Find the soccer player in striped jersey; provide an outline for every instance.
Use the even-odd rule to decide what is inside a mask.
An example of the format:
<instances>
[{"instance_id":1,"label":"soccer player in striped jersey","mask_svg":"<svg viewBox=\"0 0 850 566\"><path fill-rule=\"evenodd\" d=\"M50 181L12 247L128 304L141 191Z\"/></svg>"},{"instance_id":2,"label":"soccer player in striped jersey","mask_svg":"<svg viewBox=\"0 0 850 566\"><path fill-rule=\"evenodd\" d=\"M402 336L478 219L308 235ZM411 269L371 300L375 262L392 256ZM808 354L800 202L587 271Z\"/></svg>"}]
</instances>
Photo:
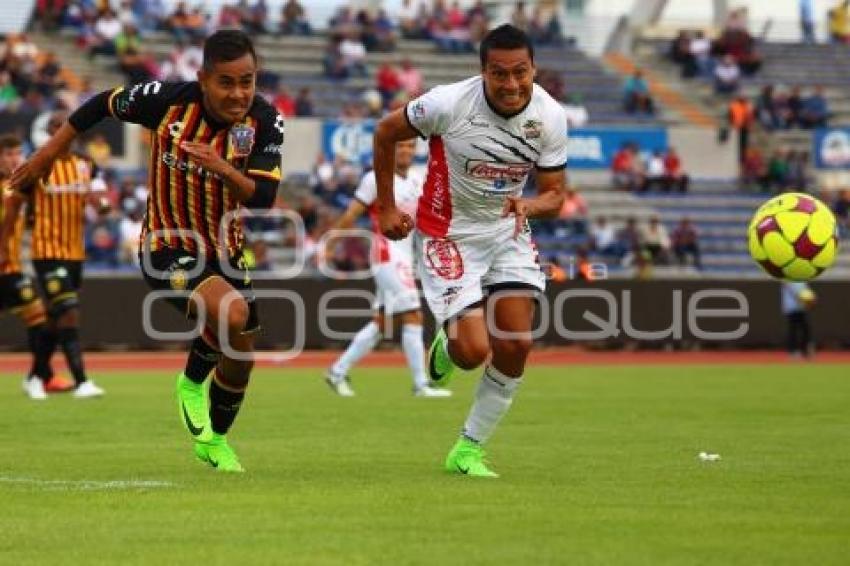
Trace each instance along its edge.
<instances>
[{"instance_id":1,"label":"soccer player in striped jersey","mask_svg":"<svg viewBox=\"0 0 850 566\"><path fill-rule=\"evenodd\" d=\"M44 306L36 291L33 283L29 276L23 273L20 255L21 241L24 230L25 218L23 214L9 216L10 230L0 238L0 311L7 310L19 317L27 327L28 345L33 357L33 365L23 384L24 391L32 400L47 400L46 385L52 375L49 363L51 338ZM0 137L0 219L4 219L6 202L9 190L9 178L13 170L23 162L22 142L16 135L6 134Z\"/></svg>"},{"instance_id":2,"label":"soccer player in striped jersey","mask_svg":"<svg viewBox=\"0 0 850 566\"><path fill-rule=\"evenodd\" d=\"M73 395L77 398L101 397L105 392L88 378L85 371L79 337L79 294L85 257L84 242L84 210L87 203L94 200L92 191L103 191L103 182L96 178L92 161L71 152L69 146L53 161L46 177L35 179L25 185L12 185L13 191L8 200L9 204L4 221L4 232L20 214L21 207L25 201L31 205L33 218L31 256L38 283L45 297L52 335L47 337L46 353L49 359L57 342L62 349L75 383ZM68 118L64 111L56 111L49 117L47 128L48 133L54 134Z\"/></svg>"},{"instance_id":3,"label":"soccer player in striped jersey","mask_svg":"<svg viewBox=\"0 0 850 566\"><path fill-rule=\"evenodd\" d=\"M151 287L166 294L167 301L191 318L200 318L205 324L204 333L192 342L185 370L177 378L178 409L182 420L193 439L195 456L220 471L239 472L244 470L226 436L240 409L253 367L254 335L260 328L247 258L243 254L243 237L239 215L240 208L266 209L272 205L279 184L284 121L272 106L256 94L257 56L249 36L237 30L220 30L209 37L204 44L204 60L197 81L178 83L151 82L102 92L83 104L40 151L15 173L13 186L24 186L41 177L76 136L110 115L120 120L140 124L153 132L149 165L149 195L140 251L143 276ZM203 384L215 368L207 397Z\"/></svg>"}]
</instances>

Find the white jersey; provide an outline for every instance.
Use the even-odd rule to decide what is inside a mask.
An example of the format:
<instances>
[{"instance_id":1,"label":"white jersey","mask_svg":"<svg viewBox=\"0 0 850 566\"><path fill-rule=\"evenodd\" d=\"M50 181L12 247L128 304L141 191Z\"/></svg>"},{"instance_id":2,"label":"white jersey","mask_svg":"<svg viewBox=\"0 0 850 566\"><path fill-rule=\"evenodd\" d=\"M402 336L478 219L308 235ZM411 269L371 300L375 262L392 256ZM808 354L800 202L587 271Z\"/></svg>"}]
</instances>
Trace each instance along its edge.
<instances>
[{"instance_id":1,"label":"white jersey","mask_svg":"<svg viewBox=\"0 0 850 566\"><path fill-rule=\"evenodd\" d=\"M402 240L394 241L388 239L381 234L378 222L377 208L375 204L377 199L377 189L374 170L364 175L353 197L367 207L372 221L374 234L373 255L372 261L375 263L398 262L412 263L412 234ZM422 194L423 181L420 175L409 169L407 177L402 177L396 173L394 177L394 194L397 208L415 218L419 198Z\"/></svg>"},{"instance_id":2,"label":"white jersey","mask_svg":"<svg viewBox=\"0 0 850 566\"><path fill-rule=\"evenodd\" d=\"M506 118L496 113L485 97L483 79L477 76L457 83L437 87L407 104L405 111L409 123L423 137L429 139L429 161L423 196L418 203L417 228L430 237L459 236L513 230L515 222L512 218L500 218L505 196L520 195L532 168L543 170L564 169L567 158L567 121L563 107L538 85L534 85L530 102L519 114Z\"/></svg>"}]
</instances>

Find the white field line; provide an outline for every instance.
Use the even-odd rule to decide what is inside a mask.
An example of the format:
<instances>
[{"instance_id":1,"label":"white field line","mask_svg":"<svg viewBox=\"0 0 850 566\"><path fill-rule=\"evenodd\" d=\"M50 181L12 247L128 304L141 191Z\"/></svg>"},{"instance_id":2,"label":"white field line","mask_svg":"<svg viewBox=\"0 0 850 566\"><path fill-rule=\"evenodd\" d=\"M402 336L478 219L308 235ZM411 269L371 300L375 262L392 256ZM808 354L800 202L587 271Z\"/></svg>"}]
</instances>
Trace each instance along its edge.
<instances>
[{"instance_id":1,"label":"white field line","mask_svg":"<svg viewBox=\"0 0 850 566\"><path fill-rule=\"evenodd\" d=\"M173 483L164 481L148 480L112 480L108 481L88 480L50 480L22 477L0 476L0 484L10 484L29 485L43 488L47 490L72 490L86 491L109 490L122 490L175 487Z\"/></svg>"}]
</instances>

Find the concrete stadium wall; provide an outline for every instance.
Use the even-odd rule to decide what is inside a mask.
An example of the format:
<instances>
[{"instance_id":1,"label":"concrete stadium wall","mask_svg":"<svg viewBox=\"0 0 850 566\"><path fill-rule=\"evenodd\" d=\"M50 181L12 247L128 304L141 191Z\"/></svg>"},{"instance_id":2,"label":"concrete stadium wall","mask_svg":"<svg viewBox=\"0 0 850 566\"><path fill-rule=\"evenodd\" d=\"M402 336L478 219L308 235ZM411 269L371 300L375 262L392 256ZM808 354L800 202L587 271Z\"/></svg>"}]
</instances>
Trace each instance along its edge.
<instances>
[{"instance_id":1,"label":"concrete stadium wall","mask_svg":"<svg viewBox=\"0 0 850 566\"><path fill-rule=\"evenodd\" d=\"M590 285L573 283L551 284L537 320L545 329L538 338L538 343L548 345L584 344L604 348L621 347L629 343L638 347L689 346L717 349L764 347L782 347L785 339L785 321L779 309L779 284L770 281L748 282L712 281L605 281ZM335 332L354 334L369 317L370 281L344 282L322 279L257 281L257 289L277 291L279 298L259 300L264 331L258 342L263 349L286 350L298 341L296 329L302 329L304 347L308 349L340 348L348 338L343 335L334 336L321 329L323 325ZM82 295L82 339L86 349L182 349L186 341L176 339L160 341L151 338L144 332L142 306L149 289L139 277L118 279L100 278L86 279ZM846 284L838 282L817 282L812 285L818 296L818 303L812 312L814 335L819 345L834 348L850 346L850 303L846 299ZM156 301L151 310L152 325L160 331L184 331L192 328L175 309ZM0 350L23 350L26 345L24 328L10 314L0 317ZM319 308L323 295L327 305L337 312L322 314ZM738 338L720 338L705 333L740 333ZM339 309L358 309L345 318ZM360 291L360 296L340 296L351 290ZM304 301L300 313L292 301ZM640 334L655 331L654 338ZM328 300L330 292L336 293L336 299Z\"/></svg>"}]
</instances>

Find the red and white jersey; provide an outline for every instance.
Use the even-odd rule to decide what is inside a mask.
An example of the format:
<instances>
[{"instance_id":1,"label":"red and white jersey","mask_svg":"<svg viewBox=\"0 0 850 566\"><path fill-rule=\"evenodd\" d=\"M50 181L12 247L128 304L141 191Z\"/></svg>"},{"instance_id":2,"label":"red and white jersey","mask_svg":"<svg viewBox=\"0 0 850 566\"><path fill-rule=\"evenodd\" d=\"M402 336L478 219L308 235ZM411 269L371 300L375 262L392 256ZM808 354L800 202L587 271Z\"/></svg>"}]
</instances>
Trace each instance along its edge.
<instances>
[{"instance_id":1,"label":"red and white jersey","mask_svg":"<svg viewBox=\"0 0 850 566\"><path fill-rule=\"evenodd\" d=\"M543 170L564 169L567 159L567 120L563 107L535 83L530 102L520 113L507 118L500 115L491 107L485 96L482 76L477 76L460 82L436 87L408 104L405 111L409 123L424 138L429 139L429 162L423 195L419 202L416 227L428 236L437 237L513 230L515 220L500 218L505 196L520 195L532 168Z\"/></svg>"},{"instance_id":2,"label":"red and white jersey","mask_svg":"<svg viewBox=\"0 0 850 566\"><path fill-rule=\"evenodd\" d=\"M377 189L374 170L364 175L358 187L355 192L354 197L368 208L374 231L373 263L398 262L412 263L412 234L402 240L394 241L381 235L378 219L376 203L377 197ZM419 199L422 194L423 181L421 175L410 169L406 177L402 177L396 173L394 177L394 190L396 205L399 210L415 217Z\"/></svg>"}]
</instances>

